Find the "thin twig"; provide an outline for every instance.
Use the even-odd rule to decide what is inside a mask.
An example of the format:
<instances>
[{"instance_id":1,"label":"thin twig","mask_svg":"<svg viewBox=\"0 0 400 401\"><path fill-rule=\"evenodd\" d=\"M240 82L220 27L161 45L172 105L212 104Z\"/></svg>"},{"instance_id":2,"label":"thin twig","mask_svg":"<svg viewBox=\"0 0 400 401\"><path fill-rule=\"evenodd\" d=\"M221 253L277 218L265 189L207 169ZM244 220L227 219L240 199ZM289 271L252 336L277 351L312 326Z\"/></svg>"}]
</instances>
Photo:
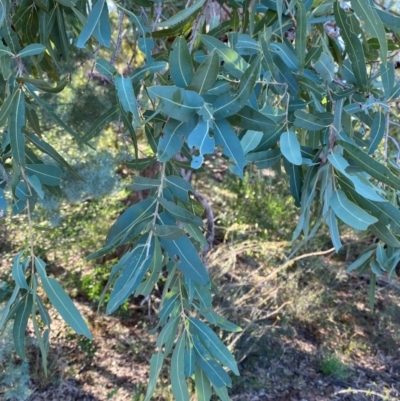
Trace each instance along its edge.
<instances>
[{"instance_id":1,"label":"thin twig","mask_svg":"<svg viewBox=\"0 0 400 401\"><path fill-rule=\"evenodd\" d=\"M124 16L124 12L120 10L119 9L119 13L118 32L117 41L116 43L115 50L110 62L113 66L114 65L116 61L121 48L122 38L122 33Z\"/></svg>"},{"instance_id":2,"label":"thin twig","mask_svg":"<svg viewBox=\"0 0 400 401\"><path fill-rule=\"evenodd\" d=\"M386 118L385 135L384 150L383 161L386 162L388 157L388 141L389 137L390 119L389 120L390 115L388 111L385 115Z\"/></svg>"}]
</instances>

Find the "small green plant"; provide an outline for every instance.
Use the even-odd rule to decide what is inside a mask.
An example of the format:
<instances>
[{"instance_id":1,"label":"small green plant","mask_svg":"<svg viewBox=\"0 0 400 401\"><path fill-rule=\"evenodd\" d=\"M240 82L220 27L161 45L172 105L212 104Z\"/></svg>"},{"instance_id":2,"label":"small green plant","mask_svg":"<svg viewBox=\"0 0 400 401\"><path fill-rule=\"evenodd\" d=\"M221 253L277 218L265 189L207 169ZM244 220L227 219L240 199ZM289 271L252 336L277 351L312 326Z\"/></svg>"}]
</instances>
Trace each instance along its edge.
<instances>
[{"instance_id":1,"label":"small green plant","mask_svg":"<svg viewBox=\"0 0 400 401\"><path fill-rule=\"evenodd\" d=\"M320 368L322 372L325 376L330 376L335 379L342 380L346 380L350 375L350 371L348 367L334 354L330 354L323 357L321 361L321 364Z\"/></svg>"}]
</instances>

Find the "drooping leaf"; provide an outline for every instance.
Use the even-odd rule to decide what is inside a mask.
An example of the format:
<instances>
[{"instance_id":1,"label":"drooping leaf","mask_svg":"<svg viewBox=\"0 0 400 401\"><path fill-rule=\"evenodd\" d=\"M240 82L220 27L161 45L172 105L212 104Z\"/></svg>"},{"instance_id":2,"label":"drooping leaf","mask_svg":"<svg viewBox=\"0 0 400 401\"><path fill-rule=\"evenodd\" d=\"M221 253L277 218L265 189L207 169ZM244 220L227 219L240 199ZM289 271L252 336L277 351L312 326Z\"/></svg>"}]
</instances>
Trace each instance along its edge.
<instances>
[{"instance_id":1,"label":"drooping leaf","mask_svg":"<svg viewBox=\"0 0 400 401\"><path fill-rule=\"evenodd\" d=\"M369 0L365 1L359 0L352 0L352 6L357 15L357 17L361 20L363 29L372 37L374 37L378 39L380 47L380 59L384 66L387 62L387 56L388 48L385 30L382 22L379 18L374 8L370 3Z\"/></svg>"},{"instance_id":2,"label":"drooping leaf","mask_svg":"<svg viewBox=\"0 0 400 401\"><path fill-rule=\"evenodd\" d=\"M355 229L360 230L365 230L372 224L378 222L378 219L371 215L351 201L347 198L343 191L337 189L333 194L331 198L330 205L334 211L337 217L347 224Z\"/></svg>"},{"instance_id":3,"label":"drooping leaf","mask_svg":"<svg viewBox=\"0 0 400 401\"><path fill-rule=\"evenodd\" d=\"M370 136L370 143L368 149L368 153L369 155L373 154L378 147L383 138L384 133L385 131L386 121L384 113L381 111L379 111L375 113L375 114L372 126L371 125Z\"/></svg>"},{"instance_id":4,"label":"drooping leaf","mask_svg":"<svg viewBox=\"0 0 400 401\"><path fill-rule=\"evenodd\" d=\"M158 378L161 370L164 358L163 354L160 350L157 354L153 354L150 360L150 368L149 381L146 394L144 401L150 401L151 398L155 390L157 381Z\"/></svg>"},{"instance_id":5,"label":"drooping leaf","mask_svg":"<svg viewBox=\"0 0 400 401\"><path fill-rule=\"evenodd\" d=\"M83 28L80 33L76 45L79 48L84 48L85 44L94 32L96 27L100 20L102 13L103 8L105 4L105 0L97 0L95 4L94 4L90 13Z\"/></svg>"},{"instance_id":6,"label":"drooping leaf","mask_svg":"<svg viewBox=\"0 0 400 401\"><path fill-rule=\"evenodd\" d=\"M21 261L24 251L20 251L13 259L12 274L13 277L18 286L28 291L31 291L31 288L28 286L25 275L25 269Z\"/></svg>"},{"instance_id":7,"label":"drooping leaf","mask_svg":"<svg viewBox=\"0 0 400 401\"><path fill-rule=\"evenodd\" d=\"M133 191L139 191L149 189L153 189L157 188L161 185L161 181L157 179L148 178L146 177L138 176L134 178L134 183L127 188Z\"/></svg>"},{"instance_id":8,"label":"drooping leaf","mask_svg":"<svg viewBox=\"0 0 400 401\"><path fill-rule=\"evenodd\" d=\"M192 80L193 76L193 68L191 58L186 40L181 37L177 37L172 46L172 50L169 59L170 73L175 85L181 88L187 88Z\"/></svg>"},{"instance_id":9,"label":"drooping leaf","mask_svg":"<svg viewBox=\"0 0 400 401\"><path fill-rule=\"evenodd\" d=\"M174 396L176 400L189 401L189 393L185 377L184 370L185 341L186 335L184 331L180 336L176 344L171 360L171 379L172 391Z\"/></svg>"},{"instance_id":10,"label":"drooping leaf","mask_svg":"<svg viewBox=\"0 0 400 401\"><path fill-rule=\"evenodd\" d=\"M206 92L211 89L215 82L219 71L219 58L216 50L213 50L209 56L198 68L193 76L190 84L188 89L193 90L201 94Z\"/></svg>"},{"instance_id":11,"label":"drooping leaf","mask_svg":"<svg viewBox=\"0 0 400 401\"><path fill-rule=\"evenodd\" d=\"M236 93L233 96L230 92L222 94L213 104L214 113L214 117L220 119L234 115L244 107L252 92L256 81L259 76L261 58L259 55L251 64L241 77L239 87Z\"/></svg>"},{"instance_id":12,"label":"drooping leaf","mask_svg":"<svg viewBox=\"0 0 400 401\"><path fill-rule=\"evenodd\" d=\"M231 170L240 177L243 177L243 169L246 163L241 145L239 140L235 132L227 120L224 119L220 120L216 120L214 123L214 129L213 127L215 141L216 145L223 147L223 154L224 154L236 164L230 168Z\"/></svg>"},{"instance_id":13,"label":"drooping leaf","mask_svg":"<svg viewBox=\"0 0 400 401\"><path fill-rule=\"evenodd\" d=\"M323 120L312 114L306 112L302 110L296 110L294 114L296 118L295 117L294 125L297 127L306 129L312 131L317 131L325 128L330 124L326 124Z\"/></svg>"},{"instance_id":14,"label":"drooping leaf","mask_svg":"<svg viewBox=\"0 0 400 401\"><path fill-rule=\"evenodd\" d=\"M188 146L191 148L195 148L199 151L199 155L192 155L191 168L200 168L204 160L204 154L213 154L215 147L215 139L209 136L210 123L200 118L196 126L188 136Z\"/></svg>"},{"instance_id":15,"label":"drooping leaf","mask_svg":"<svg viewBox=\"0 0 400 401\"><path fill-rule=\"evenodd\" d=\"M164 207L166 211L179 221L198 225L198 226L202 226L203 225L203 221L199 217L194 215L185 209L179 206L178 206L173 202L171 202L163 198L158 198L158 202Z\"/></svg>"},{"instance_id":16,"label":"drooping leaf","mask_svg":"<svg viewBox=\"0 0 400 401\"><path fill-rule=\"evenodd\" d=\"M188 121L204 104L203 98L195 92L182 89L175 86L153 86L147 89L151 99L159 98L160 102L159 107L161 111L179 121Z\"/></svg>"},{"instance_id":17,"label":"drooping leaf","mask_svg":"<svg viewBox=\"0 0 400 401\"><path fill-rule=\"evenodd\" d=\"M61 286L55 279L48 277L45 268L46 264L39 258L35 256L35 266L39 274L45 292L50 301L67 324L69 324L74 331L78 334L84 335L91 340L92 336L82 316L72 301Z\"/></svg>"},{"instance_id":18,"label":"drooping leaf","mask_svg":"<svg viewBox=\"0 0 400 401\"><path fill-rule=\"evenodd\" d=\"M299 1L297 5L296 24L297 22L296 33L296 39L295 46L298 63L299 72L302 73L305 65L306 50L307 38L307 20L306 9L304 5L303 1Z\"/></svg>"},{"instance_id":19,"label":"drooping leaf","mask_svg":"<svg viewBox=\"0 0 400 401\"><path fill-rule=\"evenodd\" d=\"M22 49L17 55L17 57L23 58L24 57L32 56L42 54L45 50L46 49L44 45L36 43L35 44L31 44Z\"/></svg>"},{"instance_id":20,"label":"drooping leaf","mask_svg":"<svg viewBox=\"0 0 400 401\"><path fill-rule=\"evenodd\" d=\"M237 375L239 374L235 359L228 349L211 329L211 328L199 320L195 318L189 318L190 323L192 328L194 332L215 358L230 369Z\"/></svg>"},{"instance_id":21,"label":"drooping leaf","mask_svg":"<svg viewBox=\"0 0 400 401\"><path fill-rule=\"evenodd\" d=\"M11 107L11 112L9 118L8 128L10 137L10 142L13 158L15 162L22 166L26 165L25 164L25 141L24 136L22 132L22 128L25 124L25 99L23 91L21 89L17 89L15 97L13 99Z\"/></svg>"},{"instance_id":22,"label":"drooping leaf","mask_svg":"<svg viewBox=\"0 0 400 401\"><path fill-rule=\"evenodd\" d=\"M168 176L167 176L165 180L168 187L173 195L187 202L189 199L188 192L194 192L194 190L192 186L189 182L182 178L178 176L172 175Z\"/></svg>"},{"instance_id":23,"label":"drooping leaf","mask_svg":"<svg viewBox=\"0 0 400 401\"><path fill-rule=\"evenodd\" d=\"M168 240L160 238L161 245L168 254L171 260L177 260L176 265L179 270L183 272L184 275L190 278L195 282L204 285L208 283L209 279L207 271L200 259L197 252L188 237L183 236L176 240ZM163 213L160 213L159 218L164 225L169 225L174 224L173 219Z\"/></svg>"},{"instance_id":24,"label":"drooping leaf","mask_svg":"<svg viewBox=\"0 0 400 401\"><path fill-rule=\"evenodd\" d=\"M196 394L198 401L209 401L211 397L212 393L210 382L203 370L201 369L197 366L195 370L195 388Z\"/></svg>"},{"instance_id":25,"label":"drooping leaf","mask_svg":"<svg viewBox=\"0 0 400 401\"><path fill-rule=\"evenodd\" d=\"M61 169L56 166L52 165L42 164L26 164L26 172L29 174L36 175L39 179L41 183L47 185L52 186L56 186L60 184L62 173Z\"/></svg>"},{"instance_id":26,"label":"drooping leaf","mask_svg":"<svg viewBox=\"0 0 400 401\"><path fill-rule=\"evenodd\" d=\"M175 25L185 20L198 11L204 4L206 0L198 0L198 1L189 7L188 7L183 10L178 11L177 13L167 20L159 23L158 22L157 27L161 28L174 26Z\"/></svg>"},{"instance_id":27,"label":"drooping leaf","mask_svg":"<svg viewBox=\"0 0 400 401\"><path fill-rule=\"evenodd\" d=\"M227 120L233 125L245 129L253 130L257 131L266 132L277 128L277 123L264 114L248 106L244 106L244 107L234 115L230 116Z\"/></svg>"},{"instance_id":28,"label":"drooping leaf","mask_svg":"<svg viewBox=\"0 0 400 401\"><path fill-rule=\"evenodd\" d=\"M293 131L286 131L281 134L280 141L280 148L283 155L288 161L295 165L302 165L302 157L301 153L300 144L296 135Z\"/></svg>"},{"instance_id":29,"label":"drooping leaf","mask_svg":"<svg viewBox=\"0 0 400 401\"><path fill-rule=\"evenodd\" d=\"M31 313L33 299L31 294L26 294L16 310L14 321L13 330L13 335L15 350L21 359L26 359L25 343L26 331L27 326L29 317Z\"/></svg>"},{"instance_id":30,"label":"drooping leaf","mask_svg":"<svg viewBox=\"0 0 400 401\"><path fill-rule=\"evenodd\" d=\"M135 128L141 125L141 121L139 116L138 109L137 101L134 93L131 79L123 77L122 75L118 75L114 78L118 95L119 101L120 99L121 104L126 112L131 112L133 117L133 124L134 128Z\"/></svg>"}]
</instances>

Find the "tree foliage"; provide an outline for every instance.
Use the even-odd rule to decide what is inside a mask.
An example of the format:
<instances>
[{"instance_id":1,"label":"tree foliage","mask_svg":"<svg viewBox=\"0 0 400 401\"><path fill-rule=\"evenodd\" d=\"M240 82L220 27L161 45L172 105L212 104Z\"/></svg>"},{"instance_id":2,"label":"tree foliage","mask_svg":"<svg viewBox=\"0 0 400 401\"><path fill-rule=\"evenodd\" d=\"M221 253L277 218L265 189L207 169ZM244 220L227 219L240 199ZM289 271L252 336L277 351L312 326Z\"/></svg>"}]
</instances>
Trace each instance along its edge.
<instances>
[{"instance_id":1,"label":"tree foliage","mask_svg":"<svg viewBox=\"0 0 400 401\"><path fill-rule=\"evenodd\" d=\"M282 166L288 175L291 193L300 216L292 238L299 246L312 239L322 224L326 224L337 252L341 247L340 228L341 222L355 230L369 231L378 239L347 270L371 271L371 303L374 295L374 278L384 273L392 274L400 258L399 163L400 146L390 127L399 125L396 104L400 98L400 82L393 63L399 52L400 16L375 0L353 0L347 3L336 0L229 0L225 1L193 0L186 4L143 0L98 1L78 0L23 0L11 2L0 1L1 38L0 49L1 94L0 123L3 129L0 151L0 213L25 214L29 247L16 254L11 268L16 287L1 317L0 329L13 319L13 333L17 354L25 359L25 328L31 318L42 356L45 371L49 344L50 319L42 292L76 333L92 338L86 322L56 279L48 276L45 262L35 254L35 235L31 216L37 202L47 192L59 197L62 173L71 172L77 181L83 179L45 138L40 124L44 114L84 147L93 147L92 139L102 134L105 125L117 120L136 157L123 162L139 171L153 164L160 166L156 178L136 177L130 190L150 190L150 196L124 211L110 229L103 248L88 257L98 258L125 244L128 250L112 269L105 292L111 291L106 313L114 313L132 294L148 296L162 273L166 278L157 327L157 350L150 360L150 377L146 400L151 399L164 359L171 354L171 387L176 400L189 400L188 378L193 379L198 400L209 400L213 390L221 400L227 400L231 380L224 367L239 375L235 359L209 325L235 332L241 329L212 310L212 295L216 289L203 260L209 234L203 225L204 204L184 174L202 167L205 156L218 152L236 176L243 177L244 168L254 165L261 169ZM99 116L86 132L78 132L56 114L43 95L57 96L73 79L82 56L95 59L95 68L115 89L115 103ZM149 153L139 158L137 139L144 132ZM134 45L130 62L122 53L125 40ZM132 69L132 60L143 60L142 64Z\"/></svg>"}]
</instances>

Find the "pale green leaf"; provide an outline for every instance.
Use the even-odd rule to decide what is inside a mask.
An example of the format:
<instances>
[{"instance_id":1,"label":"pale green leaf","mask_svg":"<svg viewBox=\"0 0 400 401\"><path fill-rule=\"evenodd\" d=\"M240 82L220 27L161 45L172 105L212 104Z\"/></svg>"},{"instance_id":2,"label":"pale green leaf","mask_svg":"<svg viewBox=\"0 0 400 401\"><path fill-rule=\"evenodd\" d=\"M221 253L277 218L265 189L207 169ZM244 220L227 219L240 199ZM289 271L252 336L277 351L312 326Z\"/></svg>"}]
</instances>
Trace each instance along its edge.
<instances>
[{"instance_id":1,"label":"pale green leaf","mask_svg":"<svg viewBox=\"0 0 400 401\"><path fill-rule=\"evenodd\" d=\"M19 88L13 98L8 124L8 128L10 137L10 142L13 158L15 162L22 166L26 165L25 164L25 141L24 136L22 132L22 127L25 126L25 99L23 91Z\"/></svg>"},{"instance_id":2,"label":"pale green leaf","mask_svg":"<svg viewBox=\"0 0 400 401\"><path fill-rule=\"evenodd\" d=\"M206 0L198 0L198 1L191 5L191 6L177 12L177 13L167 20L159 23L156 26L160 28L164 28L173 26L187 19L188 18L197 11L203 6Z\"/></svg>"},{"instance_id":3,"label":"pale green leaf","mask_svg":"<svg viewBox=\"0 0 400 401\"><path fill-rule=\"evenodd\" d=\"M217 78L219 71L219 59L217 51L213 50L207 59L199 66L194 75L188 88L197 92L200 94L207 92L208 90L212 88Z\"/></svg>"},{"instance_id":4,"label":"pale green leaf","mask_svg":"<svg viewBox=\"0 0 400 401\"><path fill-rule=\"evenodd\" d=\"M180 336L176 344L171 360L171 379L172 391L174 396L176 400L183 401L189 401L189 393L185 377L184 370L185 341L185 331Z\"/></svg>"},{"instance_id":5,"label":"pale green leaf","mask_svg":"<svg viewBox=\"0 0 400 401\"><path fill-rule=\"evenodd\" d=\"M302 165L302 157L301 153L300 144L296 135L293 131L286 131L281 134L280 141L280 148L283 156L290 162L295 165Z\"/></svg>"},{"instance_id":6,"label":"pale green leaf","mask_svg":"<svg viewBox=\"0 0 400 401\"><path fill-rule=\"evenodd\" d=\"M149 381L146 394L144 401L150 401L151 398L155 390L157 381L158 378L161 370L164 358L163 354L160 350L157 354L153 354L150 360L150 366Z\"/></svg>"},{"instance_id":7,"label":"pale green leaf","mask_svg":"<svg viewBox=\"0 0 400 401\"><path fill-rule=\"evenodd\" d=\"M105 4L105 0L98 0L93 6L91 11L83 28L81 31L76 43L77 48L84 48L87 41L91 36L95 30L96 27L100 20L102 13L103 8Z\"/></svg>"},{"instance_id":8,"label":"pale green leaf","mask_svg":"<svg viewBox=\"0 0 400 401\"><path fill-rule=\"evenodd\" d=\"M13 335L15 350L18 355L21 359L26 359L25 344L26 330L28 322L29 317L31 314L33 299L32 294L26 294L16 310L14 321L13 330Z\"/></svg>"},{"instance_id":9,"label":"pale green leaf","mask_svg":"<svg viewBox=\"0 0 400 401\"><path fill-rule=\"evenodd\" d=\"M24 57L37 55L41 54L45 51L46 47L43 45L42 44L34 43L35 44L31 44L22 49L16 56L21 58Z\"/></svg>"},{"instance_id":10,"label":"pale green leaf","mask_svg":"<svg viewBox=\"0 0 400 401\"><path fill-rule=\"evenodd\" d=\"M195 370L195 390L197 398L198 401L209 401L211 397L212 393L211 389L210 382L205 373L197 366Z\"/></svg>"},{"instance_id":11,"label":"pale green leaf","mask_svg":"<svg viewBox=\"0 0 400 401\"><path fill-rule=\"evenodd\" d=\"M176 86L183 88L188 87L193 77L193 68L191 58L188 47L186 39L181 37L177 37L173 43L172 48L169 59L170 73L173 80Z\"/></svg>"}]
</instances>

